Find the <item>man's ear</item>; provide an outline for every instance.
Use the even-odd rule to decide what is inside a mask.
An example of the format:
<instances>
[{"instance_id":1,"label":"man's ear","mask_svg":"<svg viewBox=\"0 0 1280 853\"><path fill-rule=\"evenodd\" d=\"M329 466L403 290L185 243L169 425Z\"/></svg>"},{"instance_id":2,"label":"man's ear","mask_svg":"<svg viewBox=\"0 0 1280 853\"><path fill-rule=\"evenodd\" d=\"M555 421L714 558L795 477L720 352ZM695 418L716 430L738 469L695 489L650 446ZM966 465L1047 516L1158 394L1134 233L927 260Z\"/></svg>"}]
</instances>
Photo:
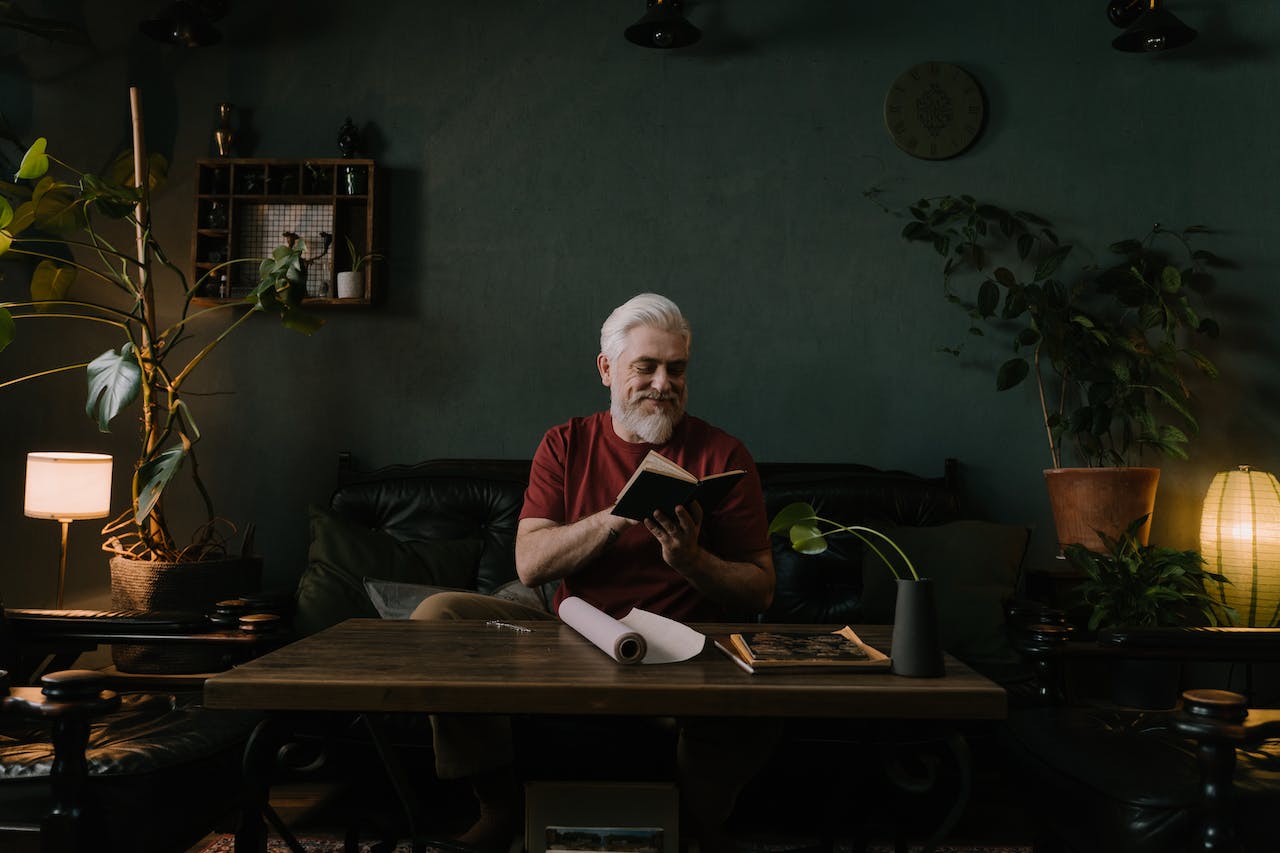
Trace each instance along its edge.
<instances>
[{"instance_id":1,"label":"man's ear","mask_svg":"<svg viewBox=\"0 0 1280 853\"><path fill-rule=\"evenodd\" d=\"M601 378L602 384L606 387L610 387L610 377L609 373L610 363L604 353L599 353L597 357L597 365Z\"/></svg>"}]
</instances>

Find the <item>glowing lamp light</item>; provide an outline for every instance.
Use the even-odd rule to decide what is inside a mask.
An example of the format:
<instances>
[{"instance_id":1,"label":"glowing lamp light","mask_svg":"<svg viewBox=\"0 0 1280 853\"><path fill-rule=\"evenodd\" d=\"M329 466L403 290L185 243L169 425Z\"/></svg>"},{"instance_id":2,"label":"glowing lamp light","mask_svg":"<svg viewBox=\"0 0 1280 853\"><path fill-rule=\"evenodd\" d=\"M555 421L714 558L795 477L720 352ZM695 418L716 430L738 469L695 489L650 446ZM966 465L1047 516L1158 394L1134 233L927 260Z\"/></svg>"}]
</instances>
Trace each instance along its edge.
<instances>
[{"instance_id":1,"label":"glowing lamp light","mask_svg":"<svg viewBox=\"0 0 1280 853\"><path fill-rule=\"evenodd\" d=\"M72 520L107 517L110 510L112 457L104 454L68 452L33 452L28 454L24 509L24 514L29 517L58 520L62 525L61 552L56 607L62 607L66 568L68 527Z\"/></svg>"},{"instance_id":2,"label":"glowing lamp light","mask_svg":"<svg viewBox=\"0 0 1280 853\"><path fill-rule=\"evenodd\" d=\"M1208 570L1223 574L1233 582L1221 589L1224 602L1238 612L1239 624L1252 627L1275 627L1280 625L1280 482L1271 474L1241 466L1237 470L1220 472L1213 479L1205 497L1200 534L1201 551Z\"/></svg>"}]
</instances>

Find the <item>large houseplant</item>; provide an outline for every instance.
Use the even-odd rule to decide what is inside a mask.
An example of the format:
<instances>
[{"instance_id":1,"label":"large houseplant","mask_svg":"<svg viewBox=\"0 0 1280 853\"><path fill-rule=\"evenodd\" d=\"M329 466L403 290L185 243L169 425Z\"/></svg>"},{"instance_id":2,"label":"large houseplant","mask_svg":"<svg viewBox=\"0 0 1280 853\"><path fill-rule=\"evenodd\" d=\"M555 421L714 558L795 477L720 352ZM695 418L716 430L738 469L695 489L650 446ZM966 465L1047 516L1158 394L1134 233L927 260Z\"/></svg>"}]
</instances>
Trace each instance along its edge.
<instances>
[{"instance_id":1,"label":"large houseplant","mask_svg":"<svg viewBox=\"0 0 1280 853\"><path fill-rule=\"evenodd\" d=\"M0 183L0 254L31 262L29 292L18 293L18 282L4 282L0 297L0 351L25 342L51 319L112 327L121 335L119 347L100 353L74 353L75 338L64 338L59 347L66 361L34 373L0 380L0 388L65 371L86 371L88 392L85 412L107 432L114 418L137 400L140 404L140 443L132 471L130 507L106 526L107 548L119 559L171 568L176 564L205 564L228 557L227 531L200 476L195 452L202 435L184 392L194 371L254 313L276 314L286 326L309 334L320 324L296 308L305 245L278 246L270 259L230 259L192 283L159 244L150 223L149 197L163 172L163 161L144 154L135 92L133 156L120 157L107 175L78 170L47 153L43 137L26 149L13 183ZM202 342L197 336L197 318L215 312L232 312L238 304L221 304L198 311L192 301L204 282L233 264L258 263L258 282L239 307L248 308ZM204 508L203 520L188 538L175 532L165 516L164 493L184 467ZM177 303L173 315L163 320L159 294L163 284ZM52 343L47 337L40 342L52 352Z\"/></svg>"},{"instance_id":2,"label":"large houseplant","mask_svg":"<svg viewBox=\"0 0 1280 853\"><path fill-rule=\"evenodd\" d=\"M1052 465L1046 473L1053 490L1057 473L1063 472L1064 441L1088 467L1128 468L1140 462L1147 451L1186 459L1189 437L1199 428L1192 409L1188 376L1193 370L1214 378L1218 372L1212 361L1191 343L1195 336L1217 337L1217 322L1200 315L1194 304L1198 295L1213 285L1211 270L1224 262L1192 242L1207 230L1197 226L1174 232L1157 224L1142 238L1119 239L1107 248L1114 259L1074 266L1075 246L1059 241L1051 223L1040 215L1005 209L964 195L922 199L908 209L911 220L901 232L907 240L925 243L942 257L943 296L968 314L971 336L994 335L1009 354L996 368L995 389L1009 390L1029 379L1036 385L1039 414ZM1087 539L1097 548L1092 531L1099 526L1117 535L1130 518L1150 513L1158 470L1138 468L1096 473L1111 478L1139 475L1149 484L1139 511L1108 519L1079 517L1064 542Z\"/></svg>"}]
</instances>

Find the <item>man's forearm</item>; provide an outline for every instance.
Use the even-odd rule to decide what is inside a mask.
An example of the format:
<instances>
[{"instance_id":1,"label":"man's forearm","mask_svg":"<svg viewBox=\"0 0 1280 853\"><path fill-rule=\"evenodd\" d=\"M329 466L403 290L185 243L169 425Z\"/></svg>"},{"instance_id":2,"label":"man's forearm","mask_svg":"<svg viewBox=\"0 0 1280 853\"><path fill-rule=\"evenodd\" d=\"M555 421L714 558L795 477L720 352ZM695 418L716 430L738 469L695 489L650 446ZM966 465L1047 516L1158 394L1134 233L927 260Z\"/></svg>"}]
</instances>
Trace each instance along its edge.
<instances>
[{"instance_id":1,"label":"man's forearm","mask_svg":"<svg viewBox=\"0 0 1280 853\"><path fill-rule=\"evenodd\" d=\"M757 562L724 560L704 549L700 549L697 556L688 566L677 568L699 592L729 610L744 613L760 613L767 609L772 601L775 585L771 554L765 551L752 557Z\"/></svg>"},{"instance_id":2,"label":"man's forearm","mask_svg":"<svg viewBox=\"0 0 1280 853\"><path fill-rule=\"evenodd\" d=\"M520 580L527 586L533 586L567 576L596 558L606 550L629 523L607 509L569 524L560 524L544 519L525 519L520 522L516 540L516 567Z\"/></svg>"}]
</instances>

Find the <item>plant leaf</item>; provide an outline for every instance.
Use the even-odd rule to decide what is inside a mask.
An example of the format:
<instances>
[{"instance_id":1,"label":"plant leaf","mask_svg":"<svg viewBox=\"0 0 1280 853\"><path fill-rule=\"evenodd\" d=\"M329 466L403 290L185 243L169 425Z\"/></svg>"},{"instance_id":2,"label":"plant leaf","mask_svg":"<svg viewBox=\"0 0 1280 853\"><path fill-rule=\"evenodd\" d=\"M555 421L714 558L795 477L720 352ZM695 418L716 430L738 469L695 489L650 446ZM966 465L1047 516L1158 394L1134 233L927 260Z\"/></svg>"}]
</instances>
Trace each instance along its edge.
<instances>
[{"instance_id":1,"label":"plant leaf","mask_svg":"<svg viewBox=\"0 0 1280 853\"><path fill-rule=\"evenodd\" d=\"M137 504L134 518L136 523L141 525L156 505L164 489L177 473L187 454L185 447L175 446L149 459L139 467L137 478L139 483Z\"/></svg>"},{"instance_id":2,"label":"plant leaf","mask_svg":"<svg viewBox=\"0 0 1280 853\"><path fill-rule=\"evenodd\" d=\"M0 195L0 228L6 228L13 219L14 213L13 209L8 200Z\"/></svg>"},{"instance_id":3,"label":"plant leaf","mask_svg":"<svg viewBox=\"0 0 1280 853\"><path fill-rule=\"evenodd\" d=\"M990 317L995 313L1000 301L1000 294L998 285L992 279L986 279L979 288L977 309L981 317Z\"/></svg>"},{"instance_id":4,"label":"plant leaf","mask_svg":"<svg viewBox=\"0 0 1280 853\"><path fill-rule=\"evenodd\" d=\"M47 139L41 136L31 146L24 155L15 177L21 179L35 179L43 177L47 173L49 166L49 160L46 154Z\"/></svg>"},{"instance_id":5,"label":"plant leaf","mask_svg":"<svg viewBox=\"0 0 1280 853\"><path fill-rule=\"evenodd\" d=\"M997 391L1003 391L1014 387L1023 381L1029 373L1029 364L1024 358L1015 358L1007 361L999 368L996 385Z\"/></svg>"},{"instance_id":6,"label":"plant leaf","mask_svg":"<svg viewBox=\"0 0 1280 853\"><path fill-rule=\"evenodd\" d=\"M0 351L3 351L13 340L16 334L16 325L12 316L6 308L0 306Z\"/></svg>"},{"instance_id":7,"label":"plant leaf","mask_svg":"<svg viewBox=\"0 0 1280 853\"><path fill-rule=\"evenodd\" d=\"M797 524L790 529L790 537L793 549L799 553L811 555L823 553L827 550L827 542L816 525Z\"/></svg>"},{"instance_id":8,"label":"plant leaf","mask_svg":"<svg viewBox=\"0 0 1280 853\"><path fill-rule=\"evenodd\" d=\"M1072 246L1068 244L1057 248L1040 262L1036 269L1034 276L1034 281L1042 281L1051 277L1072 250Z\"/></svg>"},{"instance_id":9,"label":"plant leaf","mask_svg":"<svg viewBox=\"0 0 1280 853\"><path fill-rule=\"evenodd\" d=\"M57 301L64 300L76 276L75 268L56 264L46 259L37 264L31 278L30 291L33 301Z\"/></svg>"},{"instance_id":10,"label":"plant leaf","mask_svg":"<svg viewBox=\"0 0 1280 853\"><path fill-rule=\"evenodd\" d=\"M769 534L778 534L788 531L794 526L801 523L811 521L816 518L816 512L810 504L803 502L796 502L787 505L780 510L771 522L768 529Z\"/></svg>"},{"instance_id":11,"label":"plant leaf","mask_svg":"<svg viewBox=\"0 0 1280 853\"><path fill-rule=\"evenodd\" d=\"M137 398L141 385L141 370L132 343L125 343L118 352L108 350L88 364L88 399L86 405L86 414L98 421L100 432L110 432L109 423L119 412Z\"/></svg>"}]
</instances>

